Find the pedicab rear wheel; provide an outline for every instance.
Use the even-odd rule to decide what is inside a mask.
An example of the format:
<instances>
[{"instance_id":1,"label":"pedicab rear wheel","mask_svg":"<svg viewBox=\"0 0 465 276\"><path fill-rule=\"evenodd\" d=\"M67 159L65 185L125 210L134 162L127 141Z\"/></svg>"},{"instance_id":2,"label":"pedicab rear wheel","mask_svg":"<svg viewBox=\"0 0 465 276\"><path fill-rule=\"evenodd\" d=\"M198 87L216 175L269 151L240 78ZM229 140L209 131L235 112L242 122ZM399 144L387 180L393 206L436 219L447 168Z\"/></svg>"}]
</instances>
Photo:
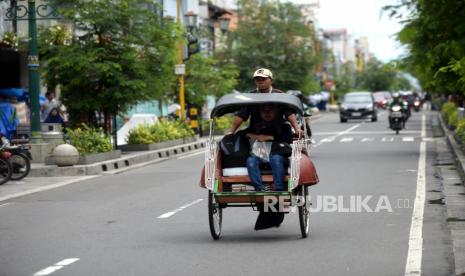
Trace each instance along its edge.
<instances>
[{"instance_id":1,"label":"pedicab rear wheel","mask_svg":"<svg viewBox=\"0 0 465 276\"><path fill-rule=\"evenodd\" d=\"M306 238L308 236L309 232L310 217L309 208L309 203L307 198L308 192L308 186L300 186L300 190L298 194L300 198L301 204L299 204L298 209L299 218L300 224L300 231L301 229L302 238Z\"/></svg>"},{"instance_id":2,"label":"pedicab rear wheel","mask_svg":"<svg viewBox=\"0 0 465 276\"><path fill-rule=\"evenodd\" d=\"M212 192L208 190L208 207L209 223L210 231L211 235L214 240L218 240L219 239L221 234L222 220L222 209L218 203L217 203L215 198Z\"/></svg>"}]
</instances>

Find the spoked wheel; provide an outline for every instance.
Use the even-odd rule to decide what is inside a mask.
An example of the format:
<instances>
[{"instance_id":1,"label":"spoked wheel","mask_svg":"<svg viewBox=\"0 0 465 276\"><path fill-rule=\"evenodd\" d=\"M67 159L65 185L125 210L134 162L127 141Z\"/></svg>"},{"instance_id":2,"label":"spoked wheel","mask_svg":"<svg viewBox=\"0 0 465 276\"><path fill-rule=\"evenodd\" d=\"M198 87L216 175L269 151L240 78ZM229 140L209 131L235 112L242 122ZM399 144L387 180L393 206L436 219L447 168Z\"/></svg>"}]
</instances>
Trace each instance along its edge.
<instances>
[{"instance_id":1,"label":"spoked wheel","mask_svg":"<svg viewBox=\"0 0 465 276\"><path fill-rule=\"evenodd\" d=\"M27 176L28 175L31 168L30 159L23 154L21 153L16 153L12 155L11 156L9 160L12 166L13 170L11 178L13 180L20 180Z\"/></svg>"},{"instance_id":2,"label":"spoked wheel","mask_svg":"<svg viewBox=\"0 0 465 276\"><path fill-rule=\"evenodd\" d=\"M11 179L12 171L12 167L9 161L5 160L0 158L0 185L4 184L5 183L9 180Z\"/></svg>"},{"instance_id":3,"label":"spoked wheel","mask_svg":"<svg viewBox=\"0 0 465 276\"><path fill-rule=\"evenodd\" d=\"M309 207L309 203L307 198L308 194L308 186L301 186L298 195L303 202L303 205L302 202L298 208L298 211L300 224L300 228L302 236L302 238L306 238L308 236L309 232L310 214Z\"/></svg>"},{"instance_id":4,"label":"spoked wheel","mask_svg":"<svg viewBox=\"0 0 465 276\"><path fill-rule=\"evenodd\" d=\"M221 234L222 220L222 210L216 200L212 192L208 190L208 209L209 221L210 231L212 236L214 240L218 240Z\"/></svg>"}]
</instances>

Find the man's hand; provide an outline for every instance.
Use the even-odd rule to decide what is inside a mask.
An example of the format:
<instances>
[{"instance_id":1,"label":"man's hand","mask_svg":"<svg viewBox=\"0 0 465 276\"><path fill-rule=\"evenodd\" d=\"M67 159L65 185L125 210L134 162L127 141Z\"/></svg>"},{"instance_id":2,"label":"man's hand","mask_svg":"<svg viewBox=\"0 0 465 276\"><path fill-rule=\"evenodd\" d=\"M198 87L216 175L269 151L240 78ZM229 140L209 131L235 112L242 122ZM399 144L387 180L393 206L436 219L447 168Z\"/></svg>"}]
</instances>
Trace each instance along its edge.
<instances>
[{"instance_id":1,"label":"man's hand","mask_svg":"<svg viewBox=\"0 0 465 276\"><path fill-rule=\"evenodd\" d=\"M274 137L269 135L258 135L257 134L256 139L261 142L270 141L274 140Z\"/></svg>"},{"instance_id":2,"label":"man's hand","mask_svg":"<svg viewBox=\"0 0 465 276\"><path fill-rule=\"evenodd\" d=\"M299 128L296 132L296 134L297 134L299 138L301 138L305 137L305 133L304 130L300 129Z\"/></svg>"},{"instance_id":3,"label":"man's hand","mask_svg":"<svg viewBox=\"0 0 465 276\"><path fill-rule=\"evenodd\" d=\"M257 135L256 134L248 133L247 132L246 137L248 137L249 139L256 140L257 140Z\"/></svg>"},{"instance_id":4,"label":"man's hand","mask_svg":"<svg viewBox=\"0 0 465 276\"><path fill-rule=\"evenodd\" d=\"M261 142L270 141L274 140L274 137L270 135L258 135L250 133L249 133L245 136L253 140L256 140Z\"/></svg>"}]
</instances>

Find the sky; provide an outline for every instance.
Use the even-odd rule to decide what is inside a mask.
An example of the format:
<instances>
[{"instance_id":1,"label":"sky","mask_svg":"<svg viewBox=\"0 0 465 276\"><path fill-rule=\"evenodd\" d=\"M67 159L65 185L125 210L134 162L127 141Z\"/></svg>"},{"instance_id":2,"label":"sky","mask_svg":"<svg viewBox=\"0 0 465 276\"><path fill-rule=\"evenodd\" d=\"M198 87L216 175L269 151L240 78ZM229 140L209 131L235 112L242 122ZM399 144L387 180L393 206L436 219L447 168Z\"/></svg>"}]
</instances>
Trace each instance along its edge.
<instances>
[{"instance_id":1,"label":"sky","mask_svg":"<svg viewBox=\"0 0 465 276\"><path fill-rule=\"evenodd\" d=\"M370 52L383 62L387 62L393 59L399 58L405 51L395 39L394 34L399 31L402 27L399 23L394 20L389 18L388 14L381 14L381 7L391 4L396 4L398 0L320 0L319 8L316 13L318 21L319 27L323 29L336 29L345 28L354 37L367 36L369 40L369 46ZM317 2L318 0L291 0L289 1L298 4L305 4Z\"/></svg>"}]
</instances>

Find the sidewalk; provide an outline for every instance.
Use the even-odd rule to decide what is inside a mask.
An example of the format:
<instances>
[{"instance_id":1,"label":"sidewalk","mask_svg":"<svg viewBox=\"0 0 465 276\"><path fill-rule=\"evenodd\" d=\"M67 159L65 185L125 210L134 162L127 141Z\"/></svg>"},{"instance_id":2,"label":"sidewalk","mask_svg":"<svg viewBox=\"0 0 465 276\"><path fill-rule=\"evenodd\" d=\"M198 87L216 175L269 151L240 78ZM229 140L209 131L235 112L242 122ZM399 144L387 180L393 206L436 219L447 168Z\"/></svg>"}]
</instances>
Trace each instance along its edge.
<instances>
[{"instance_id":1,"label":"sidewalk","mask_svg":"<svg viewBox=\"0 0 465 276\"><path fill-rule=\"evenodd\" d=\"M83 181L95 178L108 174L115 174L171 159L184 155L194 153L204 149L207 138L201 138L194 142L152 151L136 152L124 152L121 158L106 161L87 165L81 165L66 167L59 167L55 165L46 165L42 163L35 163L31 164L31 172L27 177L19 181L10 181L0 186L0 206L9 203L2 203L3 201L64 186Z\"/></svg>"},{"instance_id":2,"label":"sidewalk","mask_svg":"<svg viewBox=\"0 0 465 276\"><path fill-rule=\"evenodd\" d=\"M28 177L52 177L75 176L97 175L129 168L135 165L142 164L149 164L155 162L181 154L200 149L205 147L206 138L201 138L194 142L157 150L149 151L127 152L123 152L122 157L117 159L109 160L86 165L78 165L66 167L59 167L55 165L46 165L42 163L35 163L31 164L31 171Z\"/></svg>"},{"instance_id":3,"label":"sidewalk","mask_svg":"<svg viewBox=\"0 0 465 276\"><path fill-rule=\"evenodd\" d=\"M438 170L436 177L441 182L442 186L440 204L445 204L447 211L447 223L451 233L451 237L453 248L455 268L455 275L465 275L465 191L464 180L465 156L460 147L457 143L453 136L453 132L446 127L439 113L437 114L437 125L441 128L444 133L444 139L436 142L436 152L437 154L435 164Z\"/></svg>"}]
</instances>

